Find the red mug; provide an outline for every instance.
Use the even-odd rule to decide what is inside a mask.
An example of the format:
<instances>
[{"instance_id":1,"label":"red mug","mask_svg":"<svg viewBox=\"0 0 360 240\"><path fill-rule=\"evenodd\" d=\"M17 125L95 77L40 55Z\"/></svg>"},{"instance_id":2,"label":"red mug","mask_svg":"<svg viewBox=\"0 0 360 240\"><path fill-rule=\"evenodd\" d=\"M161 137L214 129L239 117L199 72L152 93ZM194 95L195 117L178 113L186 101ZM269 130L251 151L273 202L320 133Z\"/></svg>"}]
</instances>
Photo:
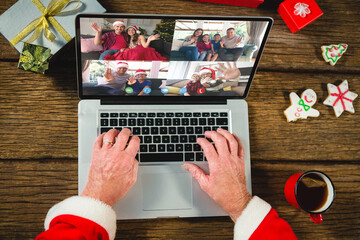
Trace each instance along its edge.
<instances>
[{"instance_id":1,"label":"red mug","mask_svg":"<svg viewBox=\"0 0 360 240\"><path fill-rule=\"evenodd\" d=\"M285 185L284 191L286 199L291 205L295 207L303 210L309 213L310 218L316 223L322 223L323 219L321 214L329 209L332 205L334 201L335 197L335 189L333 184L330 178L325 174L319 171L309 171L307 172L297 173L291 176L287 181Z\"/></svg>"}]
</instances>

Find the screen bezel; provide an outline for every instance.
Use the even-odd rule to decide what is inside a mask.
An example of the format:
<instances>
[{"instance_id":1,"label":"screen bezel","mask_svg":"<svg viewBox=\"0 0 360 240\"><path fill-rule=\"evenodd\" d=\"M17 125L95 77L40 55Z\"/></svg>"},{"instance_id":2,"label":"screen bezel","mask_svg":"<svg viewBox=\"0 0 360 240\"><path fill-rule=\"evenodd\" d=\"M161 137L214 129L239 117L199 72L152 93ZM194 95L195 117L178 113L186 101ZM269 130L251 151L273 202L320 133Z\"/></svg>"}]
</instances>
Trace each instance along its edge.
<instances>
[{"instance_id":1,"label":"screen bezel","mask_svg":"<svg viewBox=\"0 0 360 240\"><path fill-rule=\"evenodd\" d=\"M159 102L177 102L185 104L186 103L193 103L222 102L228 99L245 99L249 92L252 81L256 71L273 23L273 19L270 17L266 17L220 16L209 16L187 15L171 15L149 14L139 14L108 13L104 14L81 14L77 15L75 20L76 34L75 40L77 73L78 89L78 95L80 99L95 99L108 100L112 102L129 102L133 103L150 102L154 103ZM180 96L148 96L144 97L134 96L115 96L83 95L82 88L82 70L80 36L80 18L130 18L161 19L167 19L171 18L182 19L203 20L244 21L267 21L268 23L262 42L251 73L245 90L243 96L186 96L188 97Z\"/></svg>"}]
</instances>

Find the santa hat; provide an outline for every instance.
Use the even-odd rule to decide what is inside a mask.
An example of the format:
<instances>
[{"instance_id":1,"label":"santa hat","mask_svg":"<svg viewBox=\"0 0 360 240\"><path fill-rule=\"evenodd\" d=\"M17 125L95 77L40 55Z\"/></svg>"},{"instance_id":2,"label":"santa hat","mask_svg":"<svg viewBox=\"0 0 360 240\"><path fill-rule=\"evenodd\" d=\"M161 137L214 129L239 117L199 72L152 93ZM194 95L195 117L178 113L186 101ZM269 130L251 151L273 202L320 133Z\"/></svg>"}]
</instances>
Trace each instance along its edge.
<instances>
[{"instance_id":1,"label":"santa hat","mask_svg":"<svg viewBox=\"0 0 360 240\"><path fill-rule=\"evenodd\" d=\"M201 74L197 72L195 72L191 75L194 75L201 76Z\"/></svg>"},{"instance_id":2,"label":"santa hat","mask_svg":"<svg viewBox=\"0 0 360 240\"><path fill-rule=\"evenodd\" d=\"M138 69L135 73L134 77L135 75L135 77L140 74L146 74L147 75L146 71L142 69Z\"/></svg>"},{"instance_id":3,"label":"santa hat","mask_svg":"<svg viewBox=\"0 0 360 240\"><path fill-rule=\"evenodd\" d=\"M121 62L121 61L117 63L117 67L119 68L123 68L121 67L126 68L127 68L128 70L129 66L126 62Z\"/></svg>"},{"instance_id":4,"label":"santa hat","mask_svg":"<svg viewBox=\"0 0 360 240\"><path fill-rule=\"evenodd\" d=\"M207 73L211 73L212 75L212 79L215 80L216 74L215 75L215 70L211 69L212 68L202 67L204 68L200 69L200 73L199 71L200 75L202 75Z\"/></svg>"},{"instance_id":5,"label":"santa hat","mask_svg":"<svg viewBox=\"0 0 360 240\"><path fill-rule=\"evenodd\" d=\"M138 34L140 34L140 32L138 28L139 27L134 26L136 25L132 25L128 27L127 26L126 32L127 32L129 28L133 28L136 32Z\"/></svg>"},{"instance_id":6,"label":"santa hat","mask_svg":"<svg viewBox=\"0 0 360 240\"><path fill-rule=\"evenodd\" d=\"M113 27L115 27L115 25L120 24L124 26L126 26L124 22L125 21L117 20L119 21L115 21L113 24Z\"/></svg>"}]
</instances>

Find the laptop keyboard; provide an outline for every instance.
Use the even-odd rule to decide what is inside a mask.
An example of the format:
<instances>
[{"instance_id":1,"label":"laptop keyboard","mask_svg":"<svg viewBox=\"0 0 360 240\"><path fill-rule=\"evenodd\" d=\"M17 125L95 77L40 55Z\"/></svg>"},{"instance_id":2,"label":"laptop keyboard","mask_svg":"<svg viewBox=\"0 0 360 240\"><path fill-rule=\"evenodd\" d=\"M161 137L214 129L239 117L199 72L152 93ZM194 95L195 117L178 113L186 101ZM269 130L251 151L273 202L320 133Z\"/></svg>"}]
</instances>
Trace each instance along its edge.
<instances>
[{"instance_id":1,"label":"laptop keyboard","mask_svg":"<svg viewBox=\"0 0 360 240\"><path fill-rule=\"evenodd\" d=\"M139 162L172 162L195 161L206 161L201 148L196 142L197 138L204 137L204 131L213 131L220 127L224 129L228 130L228 112L220 112L100 112L100 134L108 131L113 128L120 131L124 128L129 128L133 135L138 135L141 141L139 152L136 157Z\"/></svg>"}]
</instances>

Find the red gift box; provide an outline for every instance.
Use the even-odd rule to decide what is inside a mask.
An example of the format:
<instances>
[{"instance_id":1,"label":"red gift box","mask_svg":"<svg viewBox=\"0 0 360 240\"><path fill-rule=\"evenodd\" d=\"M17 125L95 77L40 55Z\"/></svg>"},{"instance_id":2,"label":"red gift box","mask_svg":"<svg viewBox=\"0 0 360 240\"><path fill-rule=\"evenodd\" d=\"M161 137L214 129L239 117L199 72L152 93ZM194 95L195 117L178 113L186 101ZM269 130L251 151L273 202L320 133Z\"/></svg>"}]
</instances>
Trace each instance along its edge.
<instances>
[{"instance_id":1,"label":"red gift box","mask_svg":"<svg viewBox=\"0 0 360 240\"><path fill-rule=\"evenodd\" d=\"M221 4L227 5L231 5L247 7L257 8L259 4L263 3L265 1L263 0L194 0L192 1L201 2L205 2Z\"/></svg>"},{"instance_id":2,"label":"red gift box","mask_svg":"<svg viewBox=\"0 0 360 240\"><path fill-rule=\"evenodd\" d=\"M278 12L289 28L292 33L294 33L312 22L324 14L314 0L286 0L280 4L279 9L278 7Z\"/></svg>"}]
</instances>

